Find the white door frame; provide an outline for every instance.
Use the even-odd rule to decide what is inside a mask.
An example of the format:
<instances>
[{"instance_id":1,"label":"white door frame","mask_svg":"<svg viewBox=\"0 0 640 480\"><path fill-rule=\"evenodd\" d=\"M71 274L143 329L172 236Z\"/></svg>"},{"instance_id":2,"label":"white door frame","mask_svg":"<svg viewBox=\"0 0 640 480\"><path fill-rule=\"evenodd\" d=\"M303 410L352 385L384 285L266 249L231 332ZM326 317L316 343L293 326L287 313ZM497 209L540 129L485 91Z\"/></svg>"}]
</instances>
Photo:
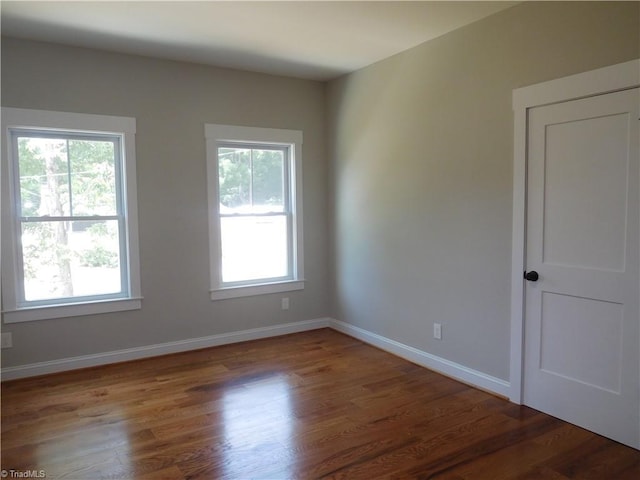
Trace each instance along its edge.
<instances>
[{"instance_id":1,"label":"white door frame","mask_svg":"<svg viewBox=\"0 0 640 480\"><path fill-rule=\"evenodd\" d=\"M509 398L513 402L521 405L523 397L523 373L525 292L523 274L525 270L527 169L527 113L530 108L628 89L640 86L640 59L590 71L513 90L512 104L514 112L514 144L513 191L512 248L510 360L510 377Z\"/></svg>"}]
</instances>

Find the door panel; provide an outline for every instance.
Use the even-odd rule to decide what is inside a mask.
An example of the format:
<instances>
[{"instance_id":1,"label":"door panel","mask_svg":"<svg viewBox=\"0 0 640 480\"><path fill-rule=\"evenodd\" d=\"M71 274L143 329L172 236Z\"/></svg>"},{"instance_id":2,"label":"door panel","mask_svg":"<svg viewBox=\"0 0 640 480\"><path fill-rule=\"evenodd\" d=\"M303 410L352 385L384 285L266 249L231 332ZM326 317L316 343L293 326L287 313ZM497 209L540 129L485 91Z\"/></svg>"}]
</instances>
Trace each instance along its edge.
<instances>
[{"instance_id":1,"label":"door panel","mask_svg":"<svg viewBox=\"0 0 640 480\"><path fill-rule=\"evenodd\" d=\"M639 264L640 246L639 242L640 200L638 194L639 174L638 125L640 96L638 88L535 108L528 113L527 269L538 271L540 280L526 284L524 399L526 404L634 447L640 448L640 361Z\"/></svg>"},{"instance_id":2,"label":"door panel","mask_svg":"<svg viewBox=\"0 0 640 480\"><path fill-rule=\"evenodd\" d=\"M618 114L602 117L592 118L547 125L545 133L546 148L545 163L543 229L544 233L543 252L544 263L621 271L624 265L628 163L628 152L618 146L628 143L629 114Z\"/></svg>"},{"instance_id":3,"label":"door panel","mask_svg":"<svg viewBox=\"0 0 640 480\"><path fill-rule=\"evenodd\" d=\"M542 297L540 367L542 371L604 390L616 393L620 393L621 359L622 345L623 305L616 303L552 293L543 292Z\"/></svg>"}]
</instances>

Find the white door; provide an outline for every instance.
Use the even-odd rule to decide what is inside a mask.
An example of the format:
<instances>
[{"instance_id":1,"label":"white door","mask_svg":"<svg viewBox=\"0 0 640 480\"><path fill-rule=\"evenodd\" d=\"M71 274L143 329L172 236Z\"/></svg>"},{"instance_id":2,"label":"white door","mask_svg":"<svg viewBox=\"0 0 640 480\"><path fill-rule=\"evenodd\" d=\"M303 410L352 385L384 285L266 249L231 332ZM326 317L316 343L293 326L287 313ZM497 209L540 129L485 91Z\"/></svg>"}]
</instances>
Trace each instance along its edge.
<instances>
[{"instance_id":1,"label":"white door","mask_svg":"<svg viewBox=\"0 0 640 480\"><path fill-rule=\"evenodd\" d=\"M525 282L524 404L636 448L640 448L640 334L639 229L640 217L639 178L639 88L529 109L528 119L528 151L526 268L539 274L539 280Z\"/></svg>"}]
</instances>

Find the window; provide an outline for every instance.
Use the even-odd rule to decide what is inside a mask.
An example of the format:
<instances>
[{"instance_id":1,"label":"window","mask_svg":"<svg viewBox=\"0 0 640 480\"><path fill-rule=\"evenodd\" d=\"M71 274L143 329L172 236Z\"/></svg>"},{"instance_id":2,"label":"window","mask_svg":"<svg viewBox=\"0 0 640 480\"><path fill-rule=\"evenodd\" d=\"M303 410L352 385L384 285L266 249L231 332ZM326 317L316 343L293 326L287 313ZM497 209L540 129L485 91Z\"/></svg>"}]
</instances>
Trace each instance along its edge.
<instances>
[{"instance_id":1,"label":"window","mask_svg":"<svg viewBox=\"0 0 640 480\"><path fill-rule=\"evenodd\" d=\"M128 118L2 108L3 130L7 135L3 177L10 185L3 185L4 203L11 212L3 212L3 300L6 323L140 308L140 296L137 242L135 179L135 119Z\"/></svg>"},{"instance_id":2,"label":"window","mask_svg":"<svg viewBox=\"0 0 640 480\"><path fill-rule=\"evenodd\" d=\"M243 296L303 289L301 159L302 132L297 131L207 124L205 128L209 198L211 294L213 300Z\"/></svg>"}]
</instances>

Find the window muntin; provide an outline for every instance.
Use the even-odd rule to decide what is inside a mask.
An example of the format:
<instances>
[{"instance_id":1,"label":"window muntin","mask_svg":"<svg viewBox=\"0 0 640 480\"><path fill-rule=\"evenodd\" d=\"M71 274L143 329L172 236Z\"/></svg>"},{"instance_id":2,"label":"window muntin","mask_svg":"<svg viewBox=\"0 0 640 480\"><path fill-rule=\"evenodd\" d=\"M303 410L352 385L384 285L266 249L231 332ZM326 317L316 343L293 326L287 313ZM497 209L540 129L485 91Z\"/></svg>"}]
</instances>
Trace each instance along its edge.
<instances>
[{"instance_id":1,"label":"window muntin","mask_svg":"<svg viewBox=\"0 0 640 480\"><path fill-rule=\"evenodd\" d=\"M206 125L210 220L210 232L212 299L219 299L303 289L301 173L301 155L302 133L298 131L217 125Z\"/></svg>"},{"instance_id":2,"label":"window muntin","mask_svg":"<svg viewBox=\"0 0 640 480\"><path fill-rule=\"evenodd\" d=\"M19 277L17 306L22 307L76 302L99 299L128 297L129 293L127 264L126 233L122 199L121 136L32 129L10 129L17 186L15 193L17 230L20 234L17 259Z\"/></svg>"}]
</instances>

